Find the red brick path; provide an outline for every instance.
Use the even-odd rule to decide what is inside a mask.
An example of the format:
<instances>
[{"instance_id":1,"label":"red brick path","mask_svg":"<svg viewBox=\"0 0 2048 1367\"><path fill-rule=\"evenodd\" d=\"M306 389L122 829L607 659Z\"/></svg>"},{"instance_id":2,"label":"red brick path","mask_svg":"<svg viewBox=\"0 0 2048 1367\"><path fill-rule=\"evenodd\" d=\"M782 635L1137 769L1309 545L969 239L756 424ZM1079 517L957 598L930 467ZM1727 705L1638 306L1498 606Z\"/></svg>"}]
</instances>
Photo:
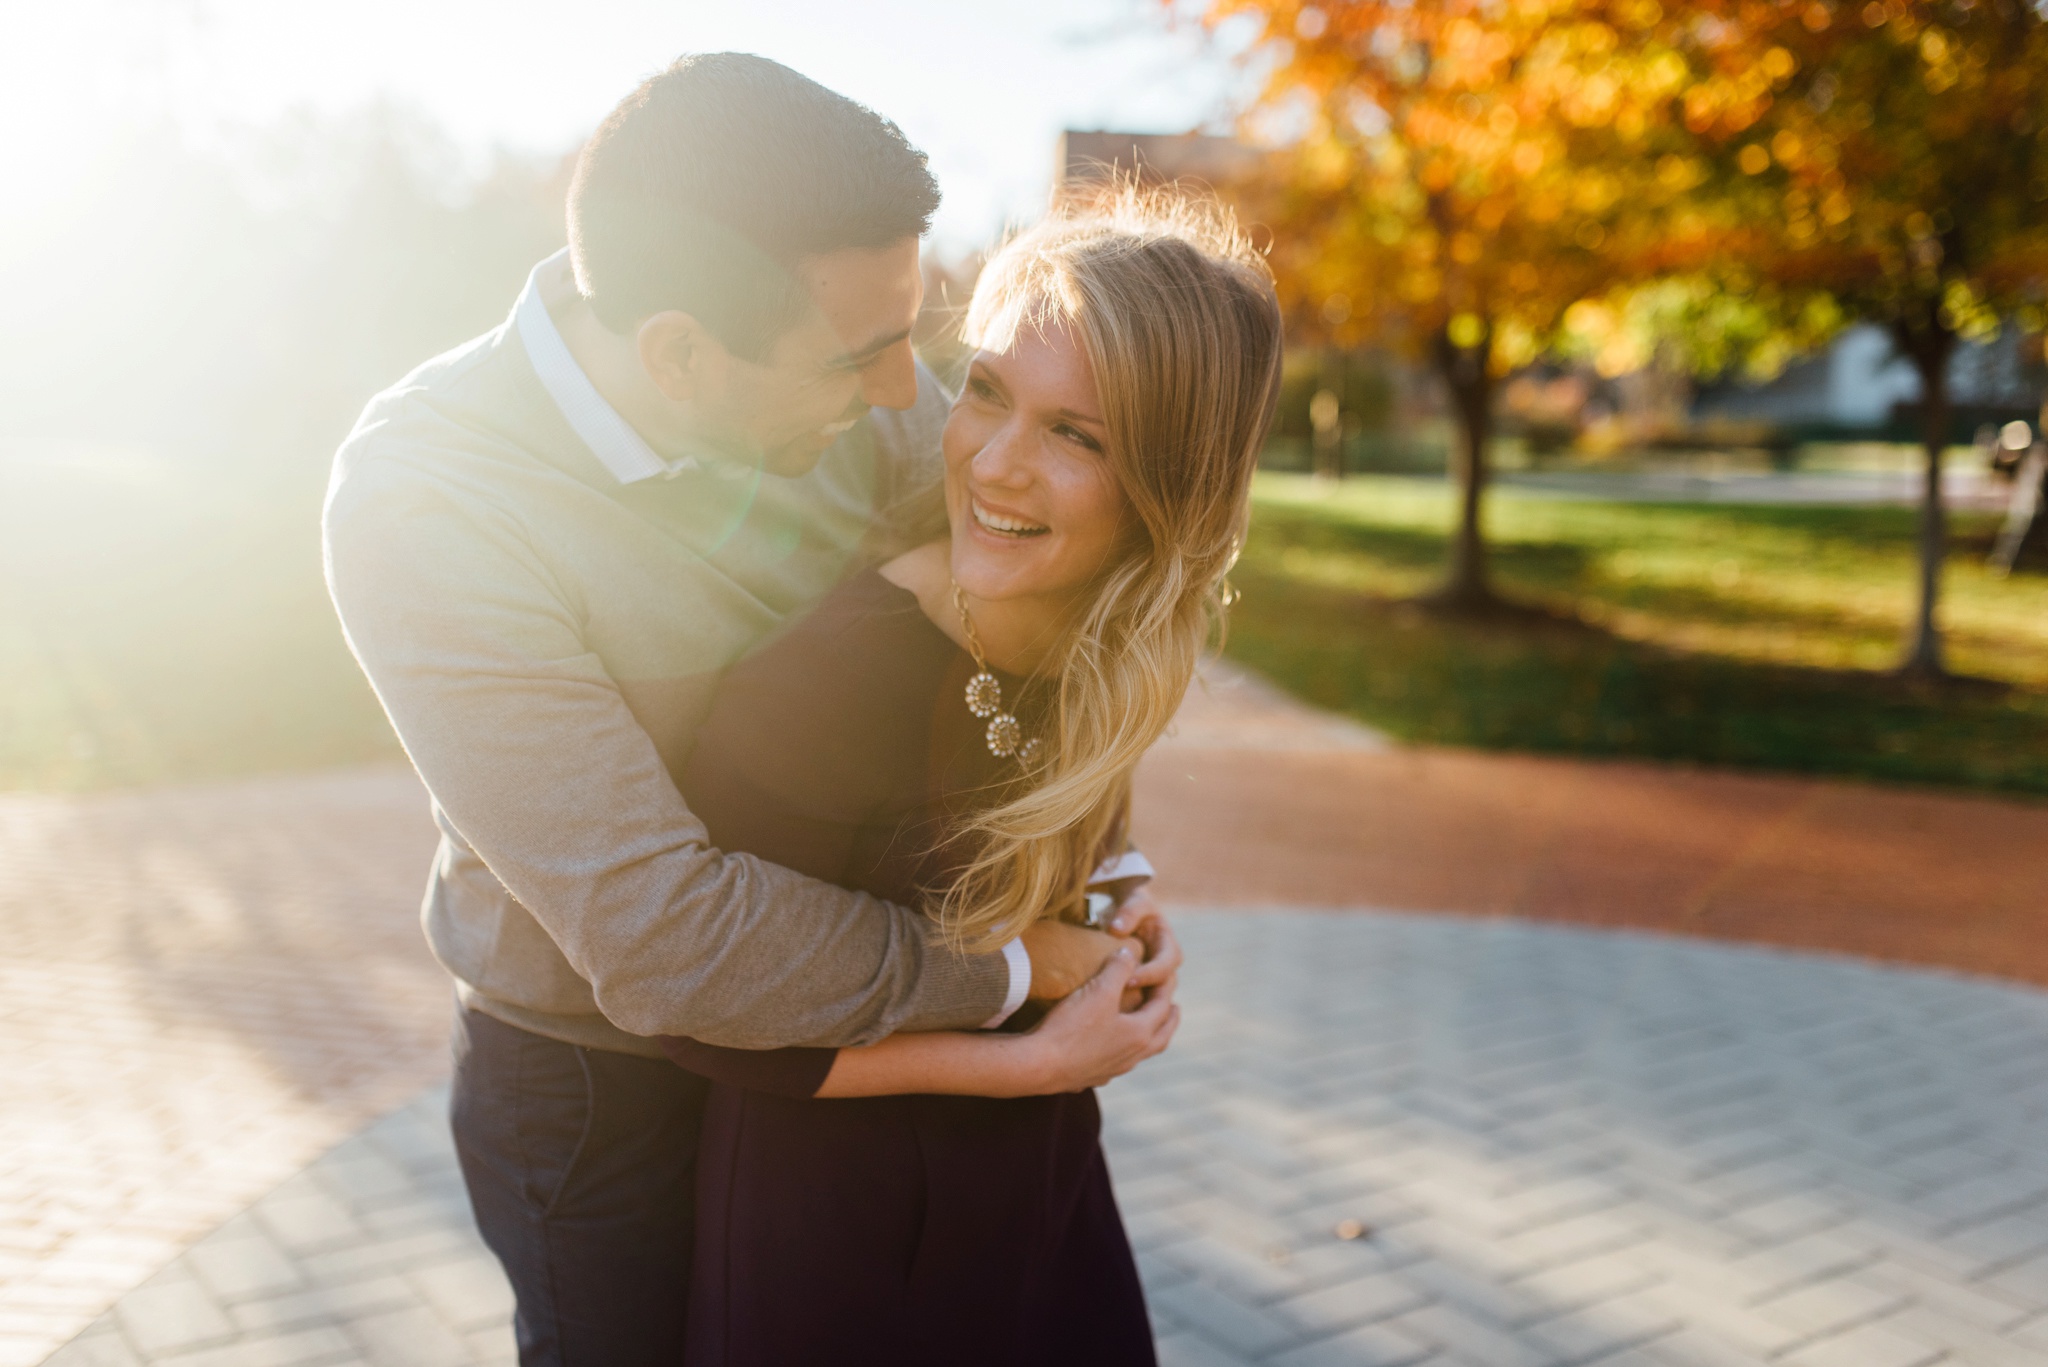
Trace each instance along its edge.
<instances>
[{"instance_id":1,"label":"red brick path","mask_svg":"<svg viewBox=\"0 0 2048 1367\"><path fill-rule=\"evenodd\" d=\"M1142 774L1138 799L1138 837L1162 870L1161 895L1193 904L1370 906L1632 927L1849 953L2048 983L2048 805L1802 779L1443 750L1232 745L1229 733L1199 728L1155 752Z\"/></svg>"}]
</instances>

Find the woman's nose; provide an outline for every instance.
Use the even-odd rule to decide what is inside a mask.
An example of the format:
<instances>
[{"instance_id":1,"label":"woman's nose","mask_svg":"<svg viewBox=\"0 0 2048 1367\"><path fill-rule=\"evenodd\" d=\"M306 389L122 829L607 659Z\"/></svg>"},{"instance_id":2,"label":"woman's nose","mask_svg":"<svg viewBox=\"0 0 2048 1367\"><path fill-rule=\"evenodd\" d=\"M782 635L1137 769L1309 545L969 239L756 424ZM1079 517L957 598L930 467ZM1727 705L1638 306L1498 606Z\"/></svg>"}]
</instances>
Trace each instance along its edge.
<instances>
[{"instance_id":1,"label":"woman's nose","mask_svg":"<svg viewBox=\"0 0 2048 1367\"><path fill-rule=\"evenodd\" d=\"M1003 423L977 451L971 463L973 477L980 483L992 486L1020 487L1029 481L1030 473L1026 444L1018 423L1014 419Z\"/></svg>"}]
</instances>

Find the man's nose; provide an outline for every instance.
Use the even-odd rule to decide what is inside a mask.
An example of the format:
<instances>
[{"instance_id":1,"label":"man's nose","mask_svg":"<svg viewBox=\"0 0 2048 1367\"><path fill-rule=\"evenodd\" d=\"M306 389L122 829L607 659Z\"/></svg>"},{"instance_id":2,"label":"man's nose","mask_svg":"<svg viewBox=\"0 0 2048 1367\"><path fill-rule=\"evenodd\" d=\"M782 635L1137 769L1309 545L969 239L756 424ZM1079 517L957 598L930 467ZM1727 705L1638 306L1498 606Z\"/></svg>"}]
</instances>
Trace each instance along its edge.
<instances>
[{"instance_id":1,"label":"man's nose","mask_svg":"<svg viewBox=\"0 0 2048 1367\"><path fill-rule=\"evenodd\" d=\"M875 357L861 372L861 397L870 406L901 410L913 407L919 394L914 351L906 340Z\"/></svg>"}]
</instances>

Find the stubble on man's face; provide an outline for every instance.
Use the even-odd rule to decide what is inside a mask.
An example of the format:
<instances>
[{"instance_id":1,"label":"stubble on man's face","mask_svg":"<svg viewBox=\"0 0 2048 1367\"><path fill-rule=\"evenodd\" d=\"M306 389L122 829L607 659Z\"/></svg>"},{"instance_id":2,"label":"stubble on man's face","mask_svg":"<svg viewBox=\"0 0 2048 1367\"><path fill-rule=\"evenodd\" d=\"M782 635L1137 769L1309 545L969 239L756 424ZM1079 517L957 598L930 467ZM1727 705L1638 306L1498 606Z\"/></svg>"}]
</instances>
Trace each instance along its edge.
<instances>
[{"instance_id":1,"label":"stubble on man's face","mask_svg":"<svg viewBox=\"0 0 2048 1367\"><path fill-rule=\"evenodd\" d=\"M730 456L780 477L799 477L813 470L826 451L875 405L907 409L916 399L915 363L907 336L923 302L915 238L880 249L848 249L805 260L796 268L814 307L776 340L762 362L733 359L717 421L706 435Z\"/></svg>"}]
</instances>

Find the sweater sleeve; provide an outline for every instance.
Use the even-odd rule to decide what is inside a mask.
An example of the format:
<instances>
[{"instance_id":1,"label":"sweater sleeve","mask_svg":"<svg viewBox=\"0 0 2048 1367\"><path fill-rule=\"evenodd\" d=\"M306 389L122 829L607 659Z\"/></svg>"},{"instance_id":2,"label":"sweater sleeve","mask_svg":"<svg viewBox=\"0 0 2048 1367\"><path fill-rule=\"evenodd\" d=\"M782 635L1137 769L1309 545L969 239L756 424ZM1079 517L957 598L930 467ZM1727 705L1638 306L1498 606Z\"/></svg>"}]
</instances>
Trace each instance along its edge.
<instances>
[{"instance_id":1,"label":"sweater sleeve","mask_svg":"<svg viewBox=\"0 0 2048 1367\"><path fill-rule=\"evenodd\" d=\"M395 460L360 459L331 492L325 520L327 578L348 639L417 768L449 823L549 936L610 1021L636 1036L678 1035L743 1048L870 1043L896 1031L977 1026L1002 1003L1009 975L1001 954L956 955L935 942L918 912L713 846L602 662L582 639L579 607L512 518Z\"/></svg>"}]
</instances>

